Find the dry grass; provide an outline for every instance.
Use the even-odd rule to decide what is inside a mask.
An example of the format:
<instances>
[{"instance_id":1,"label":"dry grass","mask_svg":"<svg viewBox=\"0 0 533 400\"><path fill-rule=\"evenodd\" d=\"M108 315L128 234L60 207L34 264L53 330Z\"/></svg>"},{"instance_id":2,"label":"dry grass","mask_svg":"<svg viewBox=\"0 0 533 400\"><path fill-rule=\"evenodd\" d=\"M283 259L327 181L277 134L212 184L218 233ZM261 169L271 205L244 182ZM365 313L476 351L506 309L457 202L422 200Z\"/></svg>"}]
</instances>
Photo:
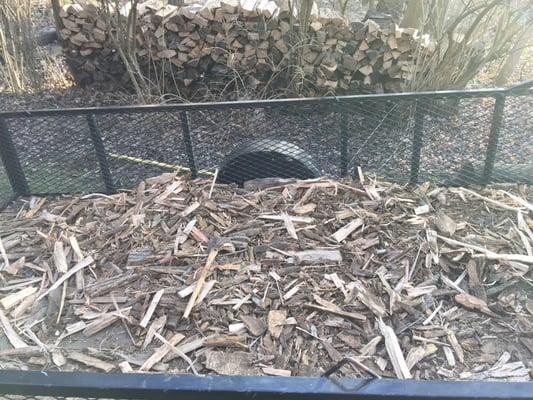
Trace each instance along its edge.
<instances>
[{"instance_id":1,"label":"dry grass","mask_svg":"<svg viewBox=\"0 0 533 400\"><path fill-rule=\"evenodd\" d=\"M462 89L477 76L482 69L492 62L502 59L508 55L514 43L527 28L528 22L527 3L496 0L488 1L470 0L466 2L458 0L444 1L435 0L425 3L428 7L423 10L422 26L417 27L421 32L425 32L431 36L422 36L415 54L416 66L412 79L406 82L405 89L412 91L451 89ZM433 51L428 50L433 47Z\"/></svg>"},{"instance_id":2,"label":"dry grass","mask_svg":"<svg viewBox=\"0 0 533 400\"><path fill-rule=\"evenodd\" d=\"M38 0L0 0L0 90L12 92L35 92L43 89L64 87L70 84L66 71L61 58L38 46L35 40L35 28L36 24L34 12L38 4Z\"/></svg>"},{"instance_id":3,"label":"dry grass","mask_svg":"<svg viewBox=\"0 0 533 400\"><path fill-rule=\"evenodd\" d=\"M34 31L32 19L32 0L0 0L0 55L1 59L0 70L0 82L4 82L7 90L14 91L24 91L39 86L42 82L42 78L41 74L31 72L39 70L39 60L35 50L36 46L34 39Z\"/></svg>"}]
</instances>

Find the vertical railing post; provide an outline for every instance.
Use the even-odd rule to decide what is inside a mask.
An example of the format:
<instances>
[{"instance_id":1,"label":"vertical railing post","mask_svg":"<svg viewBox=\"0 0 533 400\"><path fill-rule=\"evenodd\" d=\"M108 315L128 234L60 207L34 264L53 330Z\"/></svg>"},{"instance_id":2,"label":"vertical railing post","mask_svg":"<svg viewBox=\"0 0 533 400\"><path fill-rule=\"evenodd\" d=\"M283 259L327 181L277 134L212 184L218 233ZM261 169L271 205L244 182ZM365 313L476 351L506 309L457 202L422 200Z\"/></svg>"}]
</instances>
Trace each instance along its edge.
<instances>
[{"instance_id":1,"label":"vertical railing post","mask_svg":"<svg viewBox=\"0 0 533 400\"><path fill-rule=\"evenodd\" d=\"M343 177L348 175L348 132L347 121L346 116L342 109L340 100L337 105L337 109L339 117L339 136L340 158L340 166L341 174Z\"/></svg>"},{"instance_id":2,"label":"vertical railing post","mask_svg":"<svg viewBox=\"0 0 533 400\"><path fill-rule=\"evenodd\" d=\"M14 144L6 122L3 118L0 117L0 158L3 164L11 186L14 193L18 196L26 196L30 195L30 192L28 184Z\"/></svg>"},{"instance_id":3,"label":"vertical railing post","mask_svg":"<svg viewBox=\"0 0 533 400\"><path fill-rule=\"evenodd\" d=\"M485 185L490 182L492 176L500 134L505 104L505 94L497 94L492 117L491 127L486 152L483 172L480 184Z\"/></svg>"},{"instance_id":4,"label":"vertical railing post","mask_svg":"<svg viewBox=\"0 0 533 400\"><path fill-rule=\"evenodd\" d=\"M97 159L99 166L101 176L107 193L115 193L116 189L111 173L104 145L101 134L94 117L92 114L87 114L87 121L89 128L91 138L95 151Z\"/></svg>"},{"instance_id":5,"label":"vertical railing post","mask_svg":"<svg viewBox=\"0 0 533 400\"><path fill-rule=\"evenodd\" d=\"M196 179L197 175L197 169L192 142L189 122L188 115L186 111L181 111L180 116L182 127L183 137L185 145L185 149L187 154L189 167L191 171L191 177Z\"/></svg>"},{"instance_id":6,"label":"vertical railing post","mask_svg":"<svg viewBox=\"0 0 533 400\"><path fill-rule=\"evenodd\" d=\"M420 103L417 99L415 102L415 117L412 147L411 159L410 166L410 179L409 181L410 185L416 185L418 182L420 165L421 151L423 144L424 118L424 112Z\"/></svg>"}]
</instances>

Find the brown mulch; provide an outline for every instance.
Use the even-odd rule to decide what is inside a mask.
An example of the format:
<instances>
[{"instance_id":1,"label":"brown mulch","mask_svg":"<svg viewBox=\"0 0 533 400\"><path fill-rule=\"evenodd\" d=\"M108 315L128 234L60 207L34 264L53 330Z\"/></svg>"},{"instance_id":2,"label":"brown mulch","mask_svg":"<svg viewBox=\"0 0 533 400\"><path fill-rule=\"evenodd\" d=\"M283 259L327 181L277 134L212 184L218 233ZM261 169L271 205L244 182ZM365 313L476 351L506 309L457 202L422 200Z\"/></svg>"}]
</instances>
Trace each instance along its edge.
<instances>
[{"instance_id":1,"label":"brown mulch","mask_svg":"<svg viewBox=\"0 0 533 400\"><path fill-rule=\"evenodd\" d=\"M20 200L0 214L0 318L5 337L0 337L0 368L109 371L163 371L174 373L317 376L348 355L382 377L433 379L487 379L530 380L533 347L532 248L531 187L489 188L478 193L465 189L434 188L425 183L412 192L393 184L365 180L361 182L321 180L251 182L243 189L166 174L146 180L133 190L110 196L98 194ZM346 365L338 373L348 376L366 375L361 369Z\"/></svg>"}]
</instances>

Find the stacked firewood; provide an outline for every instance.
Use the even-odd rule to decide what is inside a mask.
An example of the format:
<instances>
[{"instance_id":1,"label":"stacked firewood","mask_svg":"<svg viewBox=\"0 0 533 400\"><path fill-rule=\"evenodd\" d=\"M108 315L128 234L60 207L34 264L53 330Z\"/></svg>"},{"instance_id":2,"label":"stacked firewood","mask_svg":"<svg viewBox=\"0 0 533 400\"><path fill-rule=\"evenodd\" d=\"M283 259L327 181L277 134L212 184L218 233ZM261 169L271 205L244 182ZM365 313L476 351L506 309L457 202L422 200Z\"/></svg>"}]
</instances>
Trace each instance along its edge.
<instances>
[{"instance_id":1,"label":"stacked firewood","mask_svg":"<svg viewBox=\"0 0 533 400\"><path fill-rule=\"evenodd\" d=\"M180 6L172 5L163 0L150 0L140 3L133 12L130 1L117 10L88 1L66 5L62 9L61 15L64 26L60 33L66 47L67 56L79 80L89 82L128 78L123 61L125 56L135 60L143 74L169 77L168 81L186 88L213 77L242 77L254 88L273 90L287 87L291 84L305 88L305 94L343 93L397 91L412 75L415 64L414 55L422 41L415 29L401 29L390 21L382 20L350 23L330 10L314 8L305 23L288 4L279 6L271 0L227 0ZM429 42L423 49L430 49Z\"/></svg>"}]
</instances>

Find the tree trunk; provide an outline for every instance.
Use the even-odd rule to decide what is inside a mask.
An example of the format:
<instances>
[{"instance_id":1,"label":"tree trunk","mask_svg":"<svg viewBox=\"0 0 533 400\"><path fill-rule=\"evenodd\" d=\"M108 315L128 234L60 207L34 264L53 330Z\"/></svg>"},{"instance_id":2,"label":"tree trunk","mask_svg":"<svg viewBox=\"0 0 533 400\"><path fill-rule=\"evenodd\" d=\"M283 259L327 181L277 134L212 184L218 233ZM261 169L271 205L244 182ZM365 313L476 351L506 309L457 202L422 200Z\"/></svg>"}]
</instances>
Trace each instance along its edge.
<instances>
[{"instance_id":1,"label":"tree trunk","mask_svg":"<svg viewBox=\"0 0 533 400\"><path fill-rule=\"evenodd\" d=\"M61 17L60 18L60 13L62 5L62 0L51 0L52 9L55 23L57 31L59 33L60 30L64 28ZM58 34L59 39L60 35Z\"/></svg>"},{"instance_id":2,"label":"tree trunk","mask_svg":"<svg viewBox=\"0 0 533 400\"><path fill-rule=\"evenodd\" d=\"M424 0L408 0L403 19L401 23L401 27L412 28L417 28L417 29L421 27L423 23L423 16Z\"/></svg>"},{"instance_id":3,"label":"tree trunk","mask_svg":"<svg viewBox=\"0 0 533 400\"><path fill-rule=\"evenodd\" d=\"M512 48L500 70L495 80L495 84L499 87L504 86L508 83L510 79L520 64L520 60L524 51L528 44L528 39L530 38L533 31L530 29L526 29L522 34L515 43Z\"/></svg>"},{"instance_id":4,"label":"tree trunk","mask_svg":"<svg viewBox=\"0 0 533 400\"><path fill-rule=\"evenodd\" d=\"M379 0L376 7L376 11L382 12L391 15L395 23L399 23L402 19L405 7L406 0Z\"/></svg>"}]
</instances>

